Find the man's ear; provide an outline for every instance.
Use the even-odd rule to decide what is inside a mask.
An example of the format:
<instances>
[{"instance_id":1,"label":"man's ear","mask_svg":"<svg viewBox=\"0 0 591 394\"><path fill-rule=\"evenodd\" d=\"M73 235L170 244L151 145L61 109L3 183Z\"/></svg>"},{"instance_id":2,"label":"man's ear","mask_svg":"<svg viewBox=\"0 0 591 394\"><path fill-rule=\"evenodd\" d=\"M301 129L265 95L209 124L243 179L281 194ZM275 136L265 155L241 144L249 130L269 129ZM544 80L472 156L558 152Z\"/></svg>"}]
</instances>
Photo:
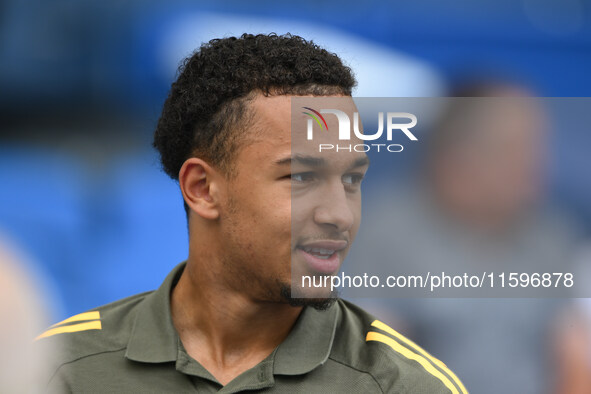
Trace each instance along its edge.
<instances>
[{"instance_id":1,"label":"man's ear","mask_svg":"<svg viewBox=\"0 0 591 394\"><path fill-rule=\"evenodd\" d=\"M191 210L203 218L213 220L219 218L219 187L218 182L222 178L220 174L207 163L201 159L193 157L185 161L179 172L179 184L185 201Z\"/></svg>"}]
</instances>

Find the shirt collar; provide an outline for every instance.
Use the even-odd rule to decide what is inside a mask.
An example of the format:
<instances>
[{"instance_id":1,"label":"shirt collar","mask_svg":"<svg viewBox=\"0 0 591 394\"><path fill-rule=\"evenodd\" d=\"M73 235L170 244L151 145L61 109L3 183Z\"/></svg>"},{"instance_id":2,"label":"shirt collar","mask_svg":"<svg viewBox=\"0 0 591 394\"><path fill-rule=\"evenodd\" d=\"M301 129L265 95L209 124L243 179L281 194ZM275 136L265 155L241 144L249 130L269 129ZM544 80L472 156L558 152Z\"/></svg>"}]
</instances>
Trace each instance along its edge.
<instances>
[{"instance_id":1,"label":"shirt collar","mask_svg":"<svg viewBox=\"0 0 591 394\"><path fill-rule=\"evenodd\" d=\"M126 358L136 361L154 363L176 361L179 338L172 321L170 302L171 291L179 279L184 269L186 261L175 267L167 276L161 286L155 291L146 296L142 303L138 307L138 311L127 347Z\"/></svg>"},{"instance_id":2,"label":"shirt collar","mask_svg":"<svg viewBox=\"0 0 591 394\"><path fill-rule=\"evenodd\" d=\"M306 373L325 363L330 354L336 331L337 322L340 318L340 311L338 302L335 302L327 311L319 311L311 307L305 307L302 311L292 330L288 336L278 347L275 354L274 365L274 374L291 375L297 375Z\"/></svg>"},{"instance_id":3,"label":"shirt collar","mask_svg":"<svg viewBox=\"0 0 591 394\"><path fill-rule=\"evenodd\" d=\"M172 321L170 305L171 292L183 272L186 261L175 267L168 275L160 287L144 299L139 308L132 330L126 353L126 358L136 361L149 363L170 362L176 361L178 357L179 338ZM296 375L307 373L326 362L330 354L336 331L337 323L340 317L338 302L335 302L327 311L319 311L310 307L304 307L294 326L288 336L278 347L274 353L273 368L273 374Z\"/></svg>"}]
</instances>

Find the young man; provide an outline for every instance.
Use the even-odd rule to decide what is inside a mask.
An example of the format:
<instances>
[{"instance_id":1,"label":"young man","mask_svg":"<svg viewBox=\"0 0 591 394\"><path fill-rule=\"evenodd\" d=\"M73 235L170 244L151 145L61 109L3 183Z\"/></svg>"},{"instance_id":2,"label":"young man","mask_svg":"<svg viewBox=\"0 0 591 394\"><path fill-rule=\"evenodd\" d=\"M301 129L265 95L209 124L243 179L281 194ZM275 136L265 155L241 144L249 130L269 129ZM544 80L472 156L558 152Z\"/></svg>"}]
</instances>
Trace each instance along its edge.
<instances>
[{"instance_id":1,"label":"young man","mask_svg":"<svg viewBox=\"0 0 591 394\"><path fill-rule=\"evenodd\" d=\"M180 183L189 224L189 255L187 261L174 268L158 290L124 299L69 319L49 329L40 340L63 340L64 351L49 386L59 391L86 392L234 392L258 390L267 392L404 393L465 393L462 384L445 365L384 324L353 305L335 298L327 288L296 290L305 297L293 298L292 275L336 274L353 241L361 219L360 182L369 164L364 152L322 156L307 143L297 143L297 152L291 134L292 122L291 97L313 96L350 98L355 81L350 70L336 56L297 36L248 35L210 41L186 60L166 102L155 135L154 146L159 150L164 170ZM305 123L305 115L292 117ZM324 132L320 139L335 138Z\"/></svg>"}]
</instances>

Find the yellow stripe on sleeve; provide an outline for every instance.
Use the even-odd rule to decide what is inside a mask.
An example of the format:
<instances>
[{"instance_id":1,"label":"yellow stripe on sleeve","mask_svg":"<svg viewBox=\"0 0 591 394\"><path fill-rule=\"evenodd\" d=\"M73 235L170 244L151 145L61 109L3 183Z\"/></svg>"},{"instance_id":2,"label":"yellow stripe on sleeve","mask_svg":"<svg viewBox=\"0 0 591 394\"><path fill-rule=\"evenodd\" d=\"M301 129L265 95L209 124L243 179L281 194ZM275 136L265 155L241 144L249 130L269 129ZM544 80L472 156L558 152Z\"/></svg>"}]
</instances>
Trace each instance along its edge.
<instances>
[{"instance_id":1,"label":"yellow stripe on sleeve","mask_svg":"<svg viewBox=\"0 0 591 394\"><path fill-rule=\"evenodd\" d=\"M93 330L101 330L102 326L101 321L98 320L82 323L57 327L48 330L38 336L35 340L37 340L48 337L58 334L65 333L70 333L82 331Z\"/></svg>"},{"instance_id":2,"label":"yellow stripe on sleeve","mask_svg":"<svg viewBox=\"0 0 591 394\"><path fill-rule=\"evenodd\" d=\"M368 332L367 334L366 341L376 341L384 343L388 345L397 352L407 358L418 362L425 370L438 379L450 390L452 394L460 394L456 388L451 382L448 377L443 374L422 356L415 353L400 344L393 339L383 334L375 332Z\"/></svg>"},{"instance_id":3,"label":"yellow stripe on sleeve","mask_svg":"<svg viewBox=\"0 0 591 394\"><path fill-rule=\"evenodd\" d=\"M98 311L90 311L92 312L87 312L75 315L55 324L54 324L49 328L72 322L88 320L95 320L100 319L100 312Z\"/></svg>"},{"instance_id":4,"label":"yellow stripe on sleeve","mask_svg":"<svg viewBox=\"0 0 591 394\"><path fill-rule=\"evenodd\" d=\"M384 331L393 336L413 348L449 375L460 388L464 394L469 394L465 387L460 380L443 362L432 356L418 345L379 320L376 320L370 325Z\"/></svg>"}]
</instances>

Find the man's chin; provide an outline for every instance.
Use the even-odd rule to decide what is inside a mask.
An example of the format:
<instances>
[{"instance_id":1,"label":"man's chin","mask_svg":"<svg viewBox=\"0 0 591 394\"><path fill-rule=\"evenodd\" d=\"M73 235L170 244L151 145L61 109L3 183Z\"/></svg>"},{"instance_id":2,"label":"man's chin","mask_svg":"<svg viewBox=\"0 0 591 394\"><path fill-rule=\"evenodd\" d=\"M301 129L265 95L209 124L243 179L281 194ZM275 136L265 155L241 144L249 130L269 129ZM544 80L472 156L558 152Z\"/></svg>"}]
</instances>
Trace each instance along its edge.
<instances>
[{"instance_id":1,"label":"man's chin","mask_svg":"<svg viewBox=\"0 0 591 394\"><path fill-rule=\"evenodd\" d=\"M338 291L336 290L331 291L327 290L327 294L320 297L316 296L306 297L292 297L292 290L290 285L283 284L281 287L281 297L285 302L294 307L309 306L315 309L320 311L329 309L336 301L338 298Z\"/></svg>"}]
</instances>

